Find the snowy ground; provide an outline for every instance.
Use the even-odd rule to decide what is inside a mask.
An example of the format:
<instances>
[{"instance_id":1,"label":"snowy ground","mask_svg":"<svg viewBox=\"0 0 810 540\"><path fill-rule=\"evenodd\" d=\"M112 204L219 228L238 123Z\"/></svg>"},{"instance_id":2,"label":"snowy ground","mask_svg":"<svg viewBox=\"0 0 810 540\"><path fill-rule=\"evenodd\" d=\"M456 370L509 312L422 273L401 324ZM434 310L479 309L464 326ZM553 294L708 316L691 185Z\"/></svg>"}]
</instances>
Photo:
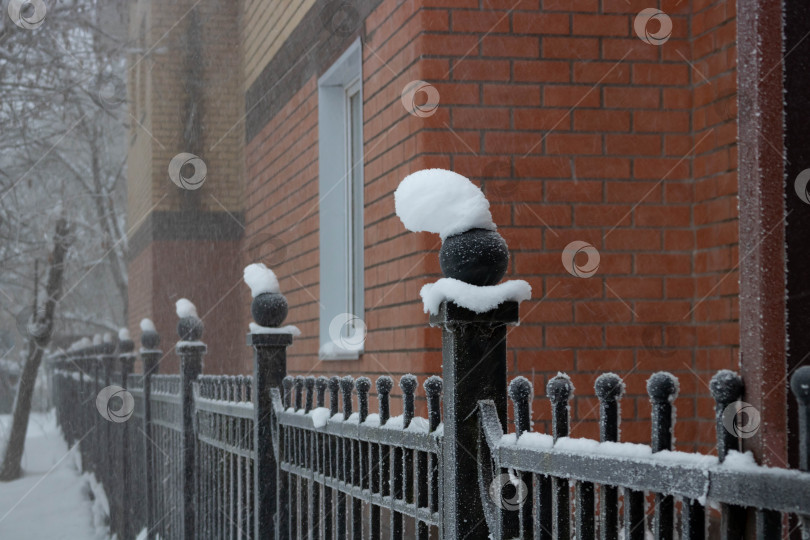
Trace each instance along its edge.
<instances>
[{"instance_id":1,"label":"snowy ground","mask_svg":"<svg viewBox=\"0 0 810 540\"><path fill-rule=\"evenodd\" d=\"M78 473L78 454L75 450L69 451L51 413L32 413L29 425L22 464L24 472L23 477L16 481L0 484L0 539L56 539L109 539L105 513L106 500L97 485L89 475ZM4 448L11 415L0 415L0 448Z\"/></svg>"}]
</instances>

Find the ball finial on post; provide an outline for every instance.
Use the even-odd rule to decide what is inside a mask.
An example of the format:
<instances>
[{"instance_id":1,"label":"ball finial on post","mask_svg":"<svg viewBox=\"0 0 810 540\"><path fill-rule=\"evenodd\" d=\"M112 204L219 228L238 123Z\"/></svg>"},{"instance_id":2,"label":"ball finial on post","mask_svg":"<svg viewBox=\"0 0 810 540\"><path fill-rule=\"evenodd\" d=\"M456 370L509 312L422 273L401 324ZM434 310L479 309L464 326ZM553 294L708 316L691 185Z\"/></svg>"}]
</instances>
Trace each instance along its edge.
<instances>
[{"instance_id":1,"label":"ball finial on post","mask_svg":"<svg viewBox=\"0 0 810 540\"><path fill-rule=\"evenodd\" d=\"M140 321L141 335L141 344L144 350L156 350L160 343L160 337L156 330L154 323L149 318L145 318Z\"/></svg>"},{"instance_id":2,"label":"ball finial on post","mask_svg":"<svg viewBox=\"0 0 810 540\"><path fill-rule=\"evenodd\" d=\"M177 332L180 340L189 342L194 341L199 341L202 336L204 328L204 324L197 314L196 307L189 300L182 298L176 302L176 309L179 320L177 326Z\"/></svg>"},{"instance_id":3,"label":"ball finial on post","mask_svg":"<svg viewBox=\"0 0 810 540\"><path fill-rule=\"evenodd\" d=\"M255 263L247 266L244 270L244 281L250 288L253 299L251 305L251 314L256 324L262 327L277 328L284 322L288 313L288 304L285 297L281 294L277 278L273 271L261 263Z\"/></svg>"}]
</instances>

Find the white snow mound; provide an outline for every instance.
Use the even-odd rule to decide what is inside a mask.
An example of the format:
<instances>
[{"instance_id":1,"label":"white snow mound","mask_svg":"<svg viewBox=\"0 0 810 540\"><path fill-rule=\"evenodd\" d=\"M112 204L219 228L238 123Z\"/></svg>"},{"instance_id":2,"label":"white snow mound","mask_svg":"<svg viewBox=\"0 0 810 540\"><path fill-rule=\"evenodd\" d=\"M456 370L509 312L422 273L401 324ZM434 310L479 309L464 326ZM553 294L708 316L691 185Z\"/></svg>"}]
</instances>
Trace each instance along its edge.
<instances>
[{"instance_id":1,"label":"white snow mound","mask_svg":"<svg viewBox=\"0 0 810 540\"><path fill-rule=\"evenodd\" d=\"M296 337L301 335L301 332L299 328L293 325L286 325L286 326L277 328L273 327L267 327L261 326L253 322L252 321L249 325L250 334L291 334Z\"/></svg>"},{"instance_id":2,"label":"white snow mound","mask_svg":"<svg viewBox=\"0 0 810 540\"><path fill-rule=\"evenodd\" d=\"M439 234L442 239L475 228L496 230L489 208L489 204L482 191L467 178L452 171L440 169L426 169L411 174L402 180L394 194L396 213L408 230L415 232L425 231Z\"/></svg>"},{"instance_id":3,"label":"white snow mound","mask_svg":"<svg viewBox=\"0 0 810 540\"><path fill-rule=\"evenodd\" d=\"M151 332L156 332L156 329L154 324L153 321L147 318L143 318L140 322L140 327L142 332L153 331Z\"/></svg>"},{"instance_id":4,"label":"white snow mound","mask_svg":"<svg viewBox=\"0 0 810 540\"><path fill-rule=\"evenodd\" d=\"M267 292L272 293L280 293L279 283L276 276L272 270L262 263L253 263L244 268L244 280L251 290L252 297L254 298L260 294Z\"/></svg>"},{"instance_id":5,"label":"white snow mound","mask_svg":"<svg viewBox=\"0 0 810 540\"><path fill-rule=\"evenodd\" d=\"M130 334L127 328L120 328L118 332L118 337L120 341L129 340L130 340Z\"/></svg>"},{"instance_id":6,"label":"white snow mound","mask_svg":"<svg viewBox=\"0 0 810 540\"><path fill-rule=\"evenodd\" d=\"M524 280L512 280L491 286L478 286L466 283L453 278L441 278L437 282L424 285L419 293L423 300L424 311L434 315L438 314L440 304L446 300L451 301L457 305L478 313L483 313L491 310L506 301L515 301L519 302L531 299L531 286Z\"/></svg>"},{"instance_id":7,"label":"white snow mound","mask_svg":"<svg viewBox=\"0 0 810 540\"><path fill-rule=\"evenodd\" d=\"M192 302L185 298L182 298L176 302L176 313L179 318L190 317L198 317L196 308Z\"/></svg>"}]
</instances>

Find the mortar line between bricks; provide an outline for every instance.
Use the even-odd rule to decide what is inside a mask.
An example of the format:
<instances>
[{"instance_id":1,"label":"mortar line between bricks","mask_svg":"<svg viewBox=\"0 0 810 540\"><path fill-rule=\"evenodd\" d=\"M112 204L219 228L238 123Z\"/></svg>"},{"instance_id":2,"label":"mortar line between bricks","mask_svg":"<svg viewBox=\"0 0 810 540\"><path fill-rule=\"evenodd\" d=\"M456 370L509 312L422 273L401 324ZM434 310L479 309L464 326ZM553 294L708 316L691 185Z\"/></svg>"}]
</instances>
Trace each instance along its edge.
<instances>
[{"instance_id":1,"label":"mortar line between bricks","mask_svg":"<svg viewBox=\"0 0 810 540\"><path fill-rule=\"evenodd\" d=\"M618 227L621 222L633 212L657 187L664 182L664 181L677 167L681 163L694 152L695 149L710 135L714 132L714 128L712 128L704 134L704 135L684 156L680 158L670 170L657 182L653 186L638 202L634 204L628 212L603 236L603 240Z\"/></svg>"},{"instance_id":2,"label":"mortar line between bricks","mask_svg":"<svg viewBox=\"0 0 810 540\"><path fill-rule=\"evenodd\" d=\"M632 51L630 48L622 57L622 58L615 62L607 72L572 106L551 128L547 130L545 135L542 136L540 140L535 143L523 156L525 158L539 145L544 141L549 134L555 130L558 125L562 122L564 118L571 114L590 94L595 89L600 85L617 66L621 64L624 60Z\"/></svg>"}]
</instances>

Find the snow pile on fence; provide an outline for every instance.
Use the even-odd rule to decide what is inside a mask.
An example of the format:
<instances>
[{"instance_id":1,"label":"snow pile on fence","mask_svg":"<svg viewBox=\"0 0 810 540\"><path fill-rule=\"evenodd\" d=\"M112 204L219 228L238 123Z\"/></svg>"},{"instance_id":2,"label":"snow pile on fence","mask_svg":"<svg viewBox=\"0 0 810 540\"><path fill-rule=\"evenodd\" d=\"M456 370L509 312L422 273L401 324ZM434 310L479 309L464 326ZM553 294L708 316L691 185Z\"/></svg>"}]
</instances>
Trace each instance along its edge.
<instances>
[{"instance_id":1,"label":"snow pile on fence","mask_svg":"<svg viewBox=\"0 0 810 540\"><path fill-rule=\"evenodd\" d=\"M301 335L300 329L294 325L288 325L278 328L261 326L253 322L249 323L249 331L253 334L291 334L297 337Z\"/></svg>"},{"instance_id":2,"label":"snow pile on fence","mask_svg":"<svg viewBox=\"0 0 810 540\"><path fill-rule=\"evenodd\" d=\"M489 203L482 191L467 178L454 172L441 169L428 169L413 173L402 180L395 193L396 214L408 230L415 232L425 231L439 234L443 241L452 236L461 234L474 229L496 230L489 208ZM490 311L506 301L523 301L531 298L531 287L527 282L520 280L509 281L495 285L480 286L464 282L458 279L445 277L434 283L424 285L420 292L425 311L435 315L443 301L451 301L461 307L480 313Z\"/></svg>"},{"instance_id":3,"label":"snow pile on fence","mask_svg":"<svg viewBox=\"0 0 810 540\"><path fill-rule=\"evenodd\" d=\"M176 313L179 318L192 317L197 318L198 316L196 308L192 302L185 298L182 298L176 302Z\"/></svg>"},{"instance_id":4,"label":"snow pile on fence","mask_svg":"<svg viewBox=\"0 0 810 540\"><path fill-rule=\"evenodd\" d=\"M460 306L478 313L483 313L491 310L506 301L515 301L519 302L531 299L531 286L524 280L511 280L492 286L478 286L470 284L451 278L441 278L437 282L424 285L419 293L423 300L424 311L435 315L439 312L439 307L443 301L448 300Z\"/></svg>"},{"instance_id":5,"label":"snow pile on fence","mask_svg":"<svg viewBox=\"0 0 810 540\"><path fill-rule=\"evenodd\" d=\"M254 263L244 267L244 280L250 289L253 298L263 293L280 293L280 287L276 276L272 270L262 263Z\"/></svg>"},{"instance_id":6,"label":"snow pile on fence","mask_svg":"<svg viewBox=\"0 0 810 540\"><path fill-rule=\"evenodd\" d=\"M425 231L439 234L442 239L476 228L496 230L489 208L489 203L480 189L464 176L451 171L440 169L426 169L407 176L400 184L394 194L396 213L408 230L415 232Z\"/></svg>"}]
</instances>

